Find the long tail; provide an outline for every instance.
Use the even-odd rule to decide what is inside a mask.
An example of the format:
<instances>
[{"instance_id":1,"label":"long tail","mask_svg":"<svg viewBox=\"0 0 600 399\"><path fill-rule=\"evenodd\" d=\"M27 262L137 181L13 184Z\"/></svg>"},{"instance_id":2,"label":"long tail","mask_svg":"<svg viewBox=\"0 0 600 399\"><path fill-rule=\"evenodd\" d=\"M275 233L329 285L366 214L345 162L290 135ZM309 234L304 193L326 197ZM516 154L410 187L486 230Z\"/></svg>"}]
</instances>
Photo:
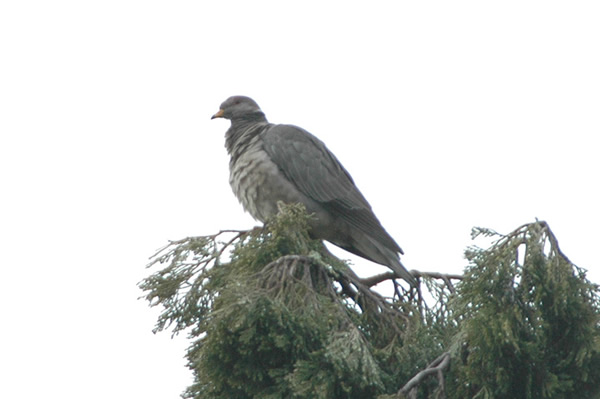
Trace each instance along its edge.
<instances>
[{"instance_id":1,"label":"long tail","mask_svg":"<svg viewBox=\"0 0 600 399\"><path fill-rule=\"evenodd\" d=\"M417 285L417 281L413 275L408 271L400 261L398 253L388 248L375 239L363 233L361 239L355 239L355 247L358 255L362 256L374 262L387 266L395 272L397 276L408 282L411 286L416 287Z\"/></svg>"},{"instance_id":2,"label":"long tail","mask_svg":"<svg viewBox=\"0 0 600 399\"><path fill-rule=\"evenodd\" d=\"M394 260L390 258L390 264L387 265L396 273L396 275L405 280L413 287L417 287L417 281L413 275L406 269L399 259Z\"/></svg>"}]
</instances>

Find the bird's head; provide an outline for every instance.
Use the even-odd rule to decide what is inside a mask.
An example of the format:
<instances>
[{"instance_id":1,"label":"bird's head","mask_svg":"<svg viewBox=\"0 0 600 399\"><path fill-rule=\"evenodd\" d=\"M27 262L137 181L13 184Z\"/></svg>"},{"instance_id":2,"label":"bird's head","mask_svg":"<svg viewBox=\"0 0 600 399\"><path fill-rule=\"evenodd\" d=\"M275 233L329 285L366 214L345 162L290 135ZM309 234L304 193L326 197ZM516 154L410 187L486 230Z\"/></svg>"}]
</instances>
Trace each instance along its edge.
<instances>
[{"instance_id":1,"label":"bird's head","mask_svg":"<svg viewBox=\"0 0 600 399\"><path fill-rule=\"evenodd\" d=\"M223 118L231 120L256 119L264 118L264 114L256 102L251 98L244 96L232 96L222 103L218 112L213 115L211 119L219 118Z\"/></svg>"}]
</instances>

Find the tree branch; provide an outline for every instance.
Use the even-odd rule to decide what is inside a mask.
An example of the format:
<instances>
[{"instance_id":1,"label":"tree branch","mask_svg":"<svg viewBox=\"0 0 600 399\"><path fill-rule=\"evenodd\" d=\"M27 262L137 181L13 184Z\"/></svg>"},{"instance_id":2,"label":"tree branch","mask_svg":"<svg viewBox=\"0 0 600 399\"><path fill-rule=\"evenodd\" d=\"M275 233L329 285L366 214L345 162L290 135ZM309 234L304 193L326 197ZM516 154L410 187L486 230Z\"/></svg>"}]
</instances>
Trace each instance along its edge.
<instances>
[{"instance_id":1,"label":"tree branch","mask_svg":"<svg viewBox=\"0 0 600 399\"><path fill-rule=\"evenodd\" d=\"M408 394L416 398L416 388L425 378L432 374L437 373L438 375L439 387L441 394L441 398L445 398L445 393L443 371L449 366L450 360L450 352L445 352L428 365L426 369L422 370L407 382L398 392L398 397L400 398L404 397ZM410 391L415 390L414 393Z\"/></svg>"},{"instance_id":2,"label":"tree branch","mask_svg":"<svg viewBox=\"0 0 600 399\"><path fill-rule=\"evenodd\" d=\"M436 279L441 279L448 283L451 280L461 280L465 277L463 275L453 274L446 274L435 272L423 272L412 269L410 272L414 277L426 277ZM361 283L369 287L376 285L382 282L388 280L396 279L396 275L390 271L383 273L365 278L360 279Z\"/></svg>"}]
</instances>

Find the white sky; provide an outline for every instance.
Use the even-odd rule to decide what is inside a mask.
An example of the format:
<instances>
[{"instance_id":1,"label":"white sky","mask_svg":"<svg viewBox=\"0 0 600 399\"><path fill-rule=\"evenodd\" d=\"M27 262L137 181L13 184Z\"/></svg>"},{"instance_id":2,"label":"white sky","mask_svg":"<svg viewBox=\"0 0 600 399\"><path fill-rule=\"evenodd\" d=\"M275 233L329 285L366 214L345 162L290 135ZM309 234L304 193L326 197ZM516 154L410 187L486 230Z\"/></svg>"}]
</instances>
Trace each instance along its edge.
<instances>
[{"instance_id":1,"label":"white sky","mask_svg":"<svg viewBox=\"0 0 600 399\"><path fill-rule=\"evenodd\" d=\"M404 263L414 269L460 273L471 226L479 225L507 232L537 217L549 221L568 257L589 270L592 281L600 282L597 248L599 217L600 5L594 1L501 1L340 2L182 1L118 1L5 1L0 4L0 229L1 257L0 398L176 398L191 381L191 374L184 366L185 339L150 333L158 313L140 300L136 283L147 276L146 259L169 239L213 233L224 228L248 228L256 224L242 210L230 190L223 136L229 122L209 120L222 101L232 94L252 95L273 122L301 125L322 139L345 165L385 226L406 252ZM383 271L364 260L356 260L362 273Z\"/></svg>"}]
</instances>

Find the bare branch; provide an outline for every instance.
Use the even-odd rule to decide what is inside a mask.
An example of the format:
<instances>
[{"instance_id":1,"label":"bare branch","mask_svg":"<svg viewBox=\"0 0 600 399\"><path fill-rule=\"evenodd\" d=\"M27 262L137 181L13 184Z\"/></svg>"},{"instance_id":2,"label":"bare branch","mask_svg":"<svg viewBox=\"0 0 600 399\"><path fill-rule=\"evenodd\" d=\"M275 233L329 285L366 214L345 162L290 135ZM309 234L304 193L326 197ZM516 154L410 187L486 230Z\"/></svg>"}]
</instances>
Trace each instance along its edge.
<instances>
[{"instance_id":1,"label":"bare branch","mask_svg":"<svg viewBox=\"0 0 600 399\"><path fill-rule=\"evenodd\" d=\"M465 277L463 275L453 274L446 274L435 272L424 272L412 269L410 272L414 277L426 277L436 279L441 279L448 284L452 280L461 280ZM388 280L396 279L396 275L391 271L383 273L365 278L360 279L361 283L366 286L370 287L378 284L382 282Z\"/></svg>"},{"instance_id":2,"label":"bare branch","mask_svg":"<svg viewBox=\"0 0 600 399\"><path fill-rule=\"evenodd\" d=\"M387 280L392 280L396 278L396 276L393 272L389 271L390 272L387 272L372 276L365 278L360 279L360 282L364 285L368 287L371 287L380 283Z\"/></svg>"},{"instance_id":3,"label":"bare branch","mask_svg":"<svg viewBox=\"0 0 600 399\"><path fill-rule=\"evenodd\" d=\"M450 360L450 352L445 352L428 365L426 369L422 370L407 382L398 392L398 397L401 398L408 394L412 397L416 397L416 387L427 377L433 374L437 374L441 396L441 398L445 398L444 390L445 392L444 384L443 371L449 366ZM409 392L413 390L415 391Z\"/></svg>"}]
</instances>

